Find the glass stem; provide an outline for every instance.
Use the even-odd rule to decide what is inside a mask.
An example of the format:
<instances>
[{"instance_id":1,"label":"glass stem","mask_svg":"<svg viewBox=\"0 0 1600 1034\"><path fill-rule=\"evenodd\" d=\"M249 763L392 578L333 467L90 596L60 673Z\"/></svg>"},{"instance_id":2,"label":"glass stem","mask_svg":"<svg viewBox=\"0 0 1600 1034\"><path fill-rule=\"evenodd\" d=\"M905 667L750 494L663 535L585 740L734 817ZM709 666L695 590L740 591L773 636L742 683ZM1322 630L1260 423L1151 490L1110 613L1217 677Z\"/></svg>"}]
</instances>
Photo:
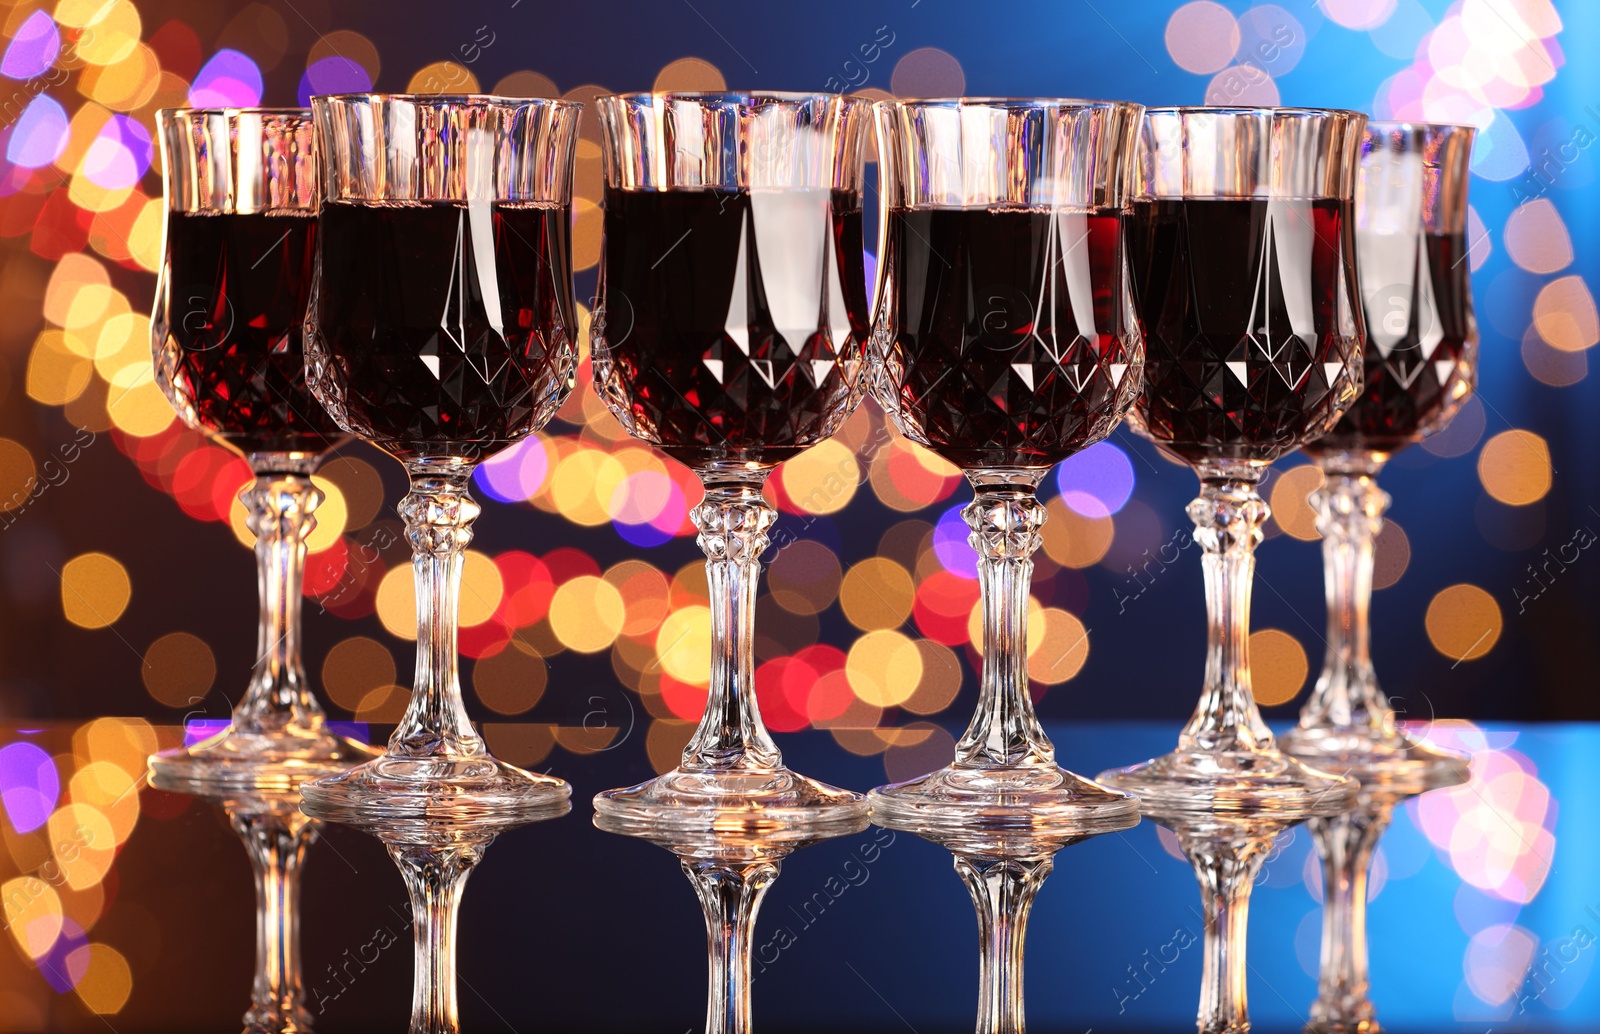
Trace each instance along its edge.
<instances>
[{"instance_id":1,"label":"glass stem","mask_svg":"<svg viewBox=\"0 0 1600 1034\"><path fill-rule=\"evenodd\" d=\"M250 530L255 534L259 597L258 654L246 694L235 707L232 718L235 731L247 734L271 734L287 729L316 729L324 719L322 709L309 689L300 654L300 617L306 541L317 524L313 513L324 497L310 479L316 460L282 454L253 454L250 460L256 479L240 492Z\"/></svg>"},{"instance_id":2,"label":"glass stem","mask_svg":"<svg viewBox=\"0 0 1600 1034\"><path fill-rule=\"evenodd\" d=\"M481 858L487 842L433 846L389 845L389 853L399 868L407 888L412 914L414 941L414 986L410 1034L455 1034L459 1030L456 972L457 927L460 902L467 878Z\"/></svg>"},{"instance_id":3,"label":"glass stem","mask_svg":"<svg viewBox=\"0 0 1600 1034\"><path fill-rule=\"evenodd\" d=\"M426 459L409 462L410 490L398 507L413 554L418 630L414 687L408 708L388 743L391 754L409 757L471 757L486 754L484 742L470 722L461 698L457 646L458 599L465 552L473 537L471 525L482 510L468 492L473 465L458 459Z\"/></svg>"},{"instance_id":4,"label":"glass stem","mask_svg":"<svg viewBox=\"0 0 1600 1034\"><path fill-rule=\"evenodd\" d=\"M1198 1025L1199 1034L1247 1034L1250 1028L1247 1005L1247 967L1246 950L1249 901L1254 880L1273 843L1272 836L1235 841L1188 837L1180 832L1180 840L1200 882L1205 927L1202 983Z\"/></svg>"},{"instance_id":5,"label":"glass stem","mask_svg":"<svg viewBox=\"0 0 1600 1034\"><path fill-rule=\"evenodd\" d=\"M1310 498L1318 513L1317 527L1322 533L1328 625L1325 664L1314 691L1303 710L1301 726L1366 729L1384 739L1395 734L1392 709L1377 683L1370 656L1369 610L1372 590L1375 541L1390 499L1378 486L1375 477L1382 465L1381 456L1342 454L1324 461L1325 485Z\"/></svg>"},{"instance_id":6,"label":"glass stem","mask_svg":"<svg viewBox=\"0 0 1600 1034\"><path fill-rule=\"evenodd\" d=\"M1310 819L1309 828L1323 864L1324 903L1318 999L1312 1006L1307 1032L1332 1034L1376 1030L1369 994L1366 913L1369 871L1374 849L1390 821L1393 801L1365 794L1356 810L1331 817Z\"/></svg>"},{"instance_id":7,"label":"glass stem","mask_svg":"<svg viewBox=\"0 0 1600 1034\"><path fill-rule=\"evenodd\" d=\"M747 1034L751 1025L750 988L750 965L754 924L761 900L778 875L779 865L772 861L737 864L707 861L683 860L682 866L701 902L707 928L709 975L705 1034Z\"/></svg>"},{"instance_id":8,"label":"glass stem","mask_svg":"<svg viewBox=\"0 0 1600 1034\"><path fill-rule=\"evenodd\" d=\"M1025 1028L1023 987L1025 934L1030 911L1040 887L1053 868L1053 855L1040 858L1003 858L958 854L954 860L956 870L968 888L976 909L979 927L980 969L980 996L976 1028L977 1034L1022 1034Z\"/></svg>"},{"instance_id":9,"label":"glass stem","mask_svg":"<svg viewBox=\"0 0 1600 1034\"><path fill-rule=\"evenodd\" d=\"M1009 471L978 470L967 474L975 489L975 499L961 512L971 531L968 541L978 554L978 571L982 604L984 650L979 702L971 724L955 748L957 766L982 768L1049 766L1054 764L1054 749L1037 719L1030 694L1027 664L1027 625L1033 553L1039 546L1046 512L1035 496L1043 470Z\"/></svg>"},{"instance_id":10,"label":"glass stem","mask_svg":"<svg viewBox=\"0 0 1600 1034\"><path fill-rule=\"evenodd\" d=\"M1199 705L1180 737L1180 748L1211 753L1271 749L1274 741L1259 713L1252 694L1248 649L1250 604L1254 569L1254 550L1262 537L1261 527L1270 512L1256 489L1261 471L1244 462L1224 461L1201 466L1202 491L1187 510L1196 527L1195 538L1201 545L1209 624L1205 687Z\"/></svg>"},{"instance_id":11,"label":"glass stem","mask_svg":"<svg viewBox=\"0 0 1600 1034\"><path fill-rule=\"evenodd\" d=\"M701 470L705 498L690 513L698 532L697 541L705 554L711 614L712 660L708 701L700 723L685 749L680 767L685 771L743 770L764 771L781 767L781 755L760 717L754 686L754 620L761 556L768 544L767 532L778 516L763 498L761 488L769 471L738 469L728 472Z\"/></svg>"},{"instance_id":12,"label":"glass stem","mask_svg":"<svg viewBox=\"0 0 1600 1034\"><path fill-rule=\"evenodd\" d=\"M243 1020L246 1034L281 1034L310 1031L312 1018L305 1005L301 974L299 922L300 873L307 848L317 838L319 825L294 810L256 813L229 809L230 822L246 846L253 869L256 894L257 957L251 1005Z\"/></svg>"}]
</instances>

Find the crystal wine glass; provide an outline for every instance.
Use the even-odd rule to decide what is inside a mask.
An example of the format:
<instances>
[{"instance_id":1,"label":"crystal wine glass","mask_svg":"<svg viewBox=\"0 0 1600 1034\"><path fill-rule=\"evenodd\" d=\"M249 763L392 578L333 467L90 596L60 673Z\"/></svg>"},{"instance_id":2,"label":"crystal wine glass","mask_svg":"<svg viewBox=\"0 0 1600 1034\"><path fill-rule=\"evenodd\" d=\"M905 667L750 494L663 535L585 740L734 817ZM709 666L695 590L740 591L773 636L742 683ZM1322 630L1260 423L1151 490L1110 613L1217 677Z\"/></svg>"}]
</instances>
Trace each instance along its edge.
<instances>
[{"instance_id":1,"label":"crystal wine glass","mask_svg":"<svg viewBox=\"0 0 1600 1034\"><path fill-rule=\"evenodd\" d=\"M413 554L417 601L417 660L412 698L382 757L341 776L306 785L303 796L311 814L370 827L374 817L540 814L571 793L568 784L493 759L462 705L457 652L457 601L464 555L480 508L468 492L475 464L543 427L570 391L575 366L577 314L571 285L570 191L579 104L488 97L363 94L313 97L324 174L315 271L306 324L307 376L313 391L343 428L397 458L410 474L410 490L398 507Z\"/></svg>"},{"instance_id":2,"label":"crystal wine glass","mask_svg":"<svg viewBox=\"0 0 1600 1034\"><path fill-rule=\"evenodd\" d=\"M819 826L854 823L866 815L863 798L789 771L761 719L754 692L753 627L759 561L776 515L761 491L775 465L832 435L861 398L868 319L862 249L861 176L866 103L833 95L750 93L659 93L602 97L599 102L605 165L604 247L592 336L596 388L628 432L696 470L706 494L691 513L706 560L712 615L713 659L707 707L677 769L641 785L597 795L596 810L616 823L692 828L770 822Z\"/></svg>"},{"instance_id":3,"label":"crystal wine glass","mask_svg":"<svg viewBox=\"0 0 1600 1034\"><path fill-rule=\"evenodd\" d=\"M948 767L921 778L872 790L869 798L876 822L909 830L1068 829L1077 836L1123 829L1138 823L1137 801L1059 768L1029 697L1026 624L1032 561L1046 514L1035 490L1052 465L1109 435L1140 391L1143 348L1132 302L1122 231L1140 106L1126 103L966 98L953 100L885 101L877 105L882 193L880 286L873 348L878 399L903 433L964 469L976 497L963 511L978 560L983 613L983 665L977 710Z\"/></svg>"},{"instance_id":4,"label":"crystal wine glass","mask_svg":"<svg viewBox=\"0 0 1600 1034\"><path fill-rule=\"evenodd\" d=\"M224 806L250 854L257 887L258 958L252 1005L244 1020L249 1031L306 1030L311 1019L303 1003L296 931L300 864L318 829L284 801L297 801L302 782L340 772L374 755L369 747L331 732L305 673L300 654L300 600L306 545L322 495L310 477L327 451L346 439L306 387L300 341L313 254L317 200L316 157L310 111L298 109L164 109L157 114L167 207L164 247L151 329L156 379L185 422L245 457L256 477L241 493L255 544L260 604L257 659L248 685L224 731L193 746L161 753L150 760L151 783L158 788L200 796Z\"/></svg>"},{"instance_id":5,"label":"crystal wine glass","mask_svg":"<svg viewBox=\"0 0 1600 1034\"><path fill-rule=\"evenodd\" d=\"M1175 829L1201 884L1207 923L1199 1026L1202 1033L1246 1030L1244 937L1250 886L1276 832L1311 817L1342 812L1355 804L1355 781L1307 767L1278 750L1252 697L1248 649L1253 553L1269 510L1255 487L1267 464L1330 428L1358 392L1364 334L1356 281L1352 206L1364 114L1323 109L1151 108L1141 129L1129 247L1146 345L1145 386L1132 416L1135 428L1197 469L1202 493L1188 508L1203 555L1209 622L1206 678L1201 700L1172 754L1100 775L1102 782L1139 795L1144 813Z\"/></svg>"},{"instance_id":6,"label":"crystal wine glass","mask_svg":"<svg viewBox=\"0 0 1600 1034\"><path fill-rule=\"evenodd\" d=\"M1322 534L1328 616L1327 649L1323 670L1296 727L1280 740L1284 751L1318 767L1351 775L1362 783L1362 803L1350 813L1312 820L1310 827L1324 865L1324 931L1319 992L1307 1030L1317 1032L1378 1031L1368 993L1365 926L1366 884L1371 857L1396 803L1411 795L1466 780L1468 759L1414 739L1396 726L1393 708L1376 681L1368 647L1374 546L1389 500L1375 480L1390 454L1444 427L1474 389L1478 341L1471 303L1466 216L1473 127L1374 121L1366 126L1355 207L1359 278L1368 334L1363 391L1330 433L1304 447L1325 472L1325 485L1312 496Z\"/></svg>"},{"instance_id":7,"label":"crystal wine glass","mask_svg":"<svg viewBox=\"0 0 1600 1034\"><path fill-rule=\"evenodd\" d=\"M867 826L866 816L858 812L853 820L819 825L804 815L770 815L754 828L735 823L696 829L675 823L644 824L626 813L598 812L593 821L600 830L645 839L676 855L700 902L707 932L708 982L705 1034L748 1034L751 1028L751 962L757 913L766 892L779 876L782 861L795 851L824 839L856 832Z\"/></svg>"}]
</instances>

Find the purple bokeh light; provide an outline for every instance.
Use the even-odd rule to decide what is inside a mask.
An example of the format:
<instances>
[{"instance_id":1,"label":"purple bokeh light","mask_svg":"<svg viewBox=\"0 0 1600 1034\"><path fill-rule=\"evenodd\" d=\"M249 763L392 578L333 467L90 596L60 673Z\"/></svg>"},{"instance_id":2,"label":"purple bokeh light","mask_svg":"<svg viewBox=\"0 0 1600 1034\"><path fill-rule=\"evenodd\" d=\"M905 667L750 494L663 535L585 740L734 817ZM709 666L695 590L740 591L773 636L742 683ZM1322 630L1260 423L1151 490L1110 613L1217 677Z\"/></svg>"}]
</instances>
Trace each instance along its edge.
<instances>
[{"instance_id":1,"label":"purple bokeh light","mask_svg":"<svg viewBox=\"0 0 1600 1034\"><path fill-rule=\"evenodd\" d=\"M49 754L36 745L26 742L15 742L0 749L0 801L14 829L19 833L28 833L45 824L56 805L60 791L60 780L54 763Z\"/></svg>"}]
</instances>

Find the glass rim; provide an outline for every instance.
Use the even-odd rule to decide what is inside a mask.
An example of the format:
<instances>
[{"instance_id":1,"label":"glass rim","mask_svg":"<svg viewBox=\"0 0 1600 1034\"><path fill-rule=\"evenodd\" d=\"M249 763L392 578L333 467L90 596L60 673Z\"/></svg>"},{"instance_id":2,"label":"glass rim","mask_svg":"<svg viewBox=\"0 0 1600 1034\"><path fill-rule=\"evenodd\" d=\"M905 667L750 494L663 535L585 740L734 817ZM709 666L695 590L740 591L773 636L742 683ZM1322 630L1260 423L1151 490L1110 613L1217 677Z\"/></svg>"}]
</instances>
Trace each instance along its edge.
<instances>
[{"instance_id":1,"label":"glass rim","mask_svg":"<svg viewBox=\"0 0 1600 1034\"><path fill-rule=\"evenodd\" d=\"M1421 130L1456 130L1478 132L1478 127L1473 124L1393 119L1381 120L1368 119L1367 130L1381 129L1386 130L1400 129Z\"/></svg>"},{"instance_id":2,"label":"glass rim","mask_svg":"<svg viewBox=\"0 0 1600 1034\"><path fill-rule=\"evenodd\" d=\"M670 91L634 91L602 94L598 100L618 100L627 102L645 100L724 101L755 101L768 100L779 103L800 103L819 100L827 101L836 99L851 104L869 103L871 99L842 93L822 91L816 92L771 90Z\"/></svg>"},{"instance_id":3,"label":"glass rim","mask_svg":"<svg viewBox=\"0 0 1600 1034\"><path fill-rule=\"evenodd\" d=\"M968 96L954 97L891 98L874 101L875 105L886 107L904 106L909 107L1010 107L1102 109L1143 109L1144 105L1130 101L1064 97Z\"/></svg>"},{"instance_id":4,"label":"glass rim","mask_svg":"<svg viewBox=\"0 0 1600 1034\"><path fill-rule=\"evenodd\" d=\"M257 114L262 115L312 115L311 107L283 106L232 106L220 107L180 106L160 108L155 113L157 117L178 118L196 115L218 115L229 116Z\"/></svg>"},{"instance_id":5,"label":"glass rim","mask_svg":"<svg viewBox=\"0 0 1600 1034\"><path fill-rule=\"evenodd\" d=\"M313 108L333 102L349 103L402 101L436 105L456 105L464 107L484 107L538 105L564 110L578 111L584 107L584 102L559 98L522 98L493 94L472 93L454 94L426 94L395 92L370 92L315 94L310 97Z\"/></svg>"},{"instance_id":6,"label":"glass rim","mask_svg":"<svg viewBox=\"0 0 1600 1034\"><path fill-rule=\"evenodd\" d=\"M1261 107L1216 105L1168 105L1145 108L1145 115L1194 115L1203 114L1231 116L1286 115L1296 117L1323 117L1342 116L1347 118L1358 117L1370 121L1368 114L1354 109L1326 108L1295 106L1267 106Z\"/></svg>"}]
</instances>

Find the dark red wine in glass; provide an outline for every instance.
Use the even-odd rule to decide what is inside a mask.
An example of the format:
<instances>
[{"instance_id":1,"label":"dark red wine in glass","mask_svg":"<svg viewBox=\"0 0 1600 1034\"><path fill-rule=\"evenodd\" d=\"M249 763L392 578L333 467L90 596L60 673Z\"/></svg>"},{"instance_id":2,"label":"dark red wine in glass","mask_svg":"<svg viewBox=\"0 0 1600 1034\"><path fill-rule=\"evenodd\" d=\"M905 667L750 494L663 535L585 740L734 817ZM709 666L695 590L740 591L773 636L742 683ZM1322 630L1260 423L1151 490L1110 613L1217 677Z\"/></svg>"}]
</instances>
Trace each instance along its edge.
<instances>
[{"instance_id":1,"label":"dark red wine in glass","mask_svg":"<svg viewBox=\"0 0 1600 1034\"><path fill-rule=\"evenodd\" d=\"M1304 447L1313 457L1336 451L1393 452L1444 426L1470 393L1475 381L1476 338L1470 299L1470 266L1464 233L1382 233L1357 230L1367 334L1362 392L1329 433Z\"/></svg>"},{"instance_id":2,"label":"dark red wine in glass","mask_svg":"<svg viewBox=\"0 0 1600 1034\"><path fill-rule=\"evenodd\" d=\"M895 336L885 344L886 403L896 407L906 430L936 452L961 468L1051 466L1110 433L1138 386L1136 345L1126 311L1121 213L991 209L915 208L889 211L883 260L892 274L885 303L893 306Z\"/></svg>"},{"instance_id":3,"label":"dark red wine in glass","mask_svg":"<svg viewBox=\"0 0 1600 1034\"><path fill-rule=\"evenodd\" d=\"M343 432L306 387L302 332L315 248L315 211L292 210L279 213L169 212L164 307L167 332L156 348L157 375L181 412L215 438L244 453L320 453L343 441Z\"/></svg>"},{"instance_id":4,"label":"dark red wine in glass","mask_svg":"<svg viewBox=\"0 0 1600 1034\"><path fill-rule=\"evenodd\" d=\"M1356 271L1350 231L1351 204L1343 199L1162 199L1136 201L1132 206L1128 249L1146 345L1145 388L1133 413L1142 432L1189 462L1232 459L1269 462L1330 429L1358 389L1362 343L1354 298Z\"/></svg>"},{"instance_id":5,"label":"dark red wine in glass","mask_svg":"<svg viewBox=\"0 0 1600 1034\"><path fill-rule=\"evenodd\" d=\"M316 392L345 429L403 460L437 454L482 459L528 435L546 418L554 395L569 388L575 365L576 312L572 293L569 214L564 206L542 203L356 202L336 201L323 204L319 271L311 306L306 360Z\"/></svg>"},{"instance_id":6,"label":"dark red wine in glass","mask_svg":"<svg viewBox=\"0 0 1600 1034\"><path fill-rule=\"evenodd\" d=\"M831 435L849 411L860 381L870 320L864 278L860 197L853 190L797 189L767 192L729 189L660 191L607 189L600 291L605 321L596 354L596 386L633 433L693 468L719 463L776 465ZM810 240L830 226L830 240ZM809 268L813 256L820 256L823 268Z\"/></svg>"}]
</instances>

